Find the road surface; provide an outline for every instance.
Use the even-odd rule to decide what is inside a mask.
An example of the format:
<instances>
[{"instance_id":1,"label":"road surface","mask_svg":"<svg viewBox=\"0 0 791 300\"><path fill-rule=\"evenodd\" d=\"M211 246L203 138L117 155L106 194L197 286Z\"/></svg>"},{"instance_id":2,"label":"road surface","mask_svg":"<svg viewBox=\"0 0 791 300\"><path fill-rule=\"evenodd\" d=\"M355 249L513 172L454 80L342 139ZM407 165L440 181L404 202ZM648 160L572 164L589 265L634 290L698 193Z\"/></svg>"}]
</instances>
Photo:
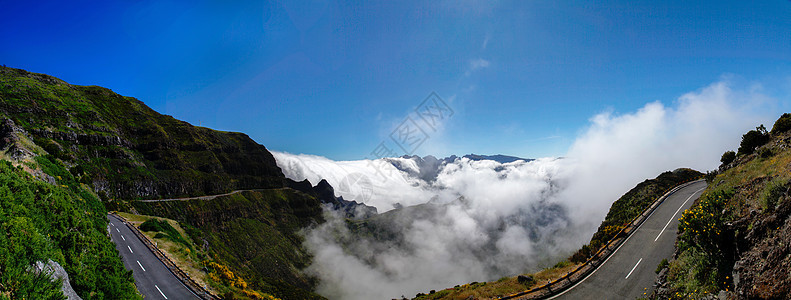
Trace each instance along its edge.
<instances>
[{"instance_id":1,"label":"road surface","mask_svg":"<svg viewBox=\"0 0 791 300\"><path fill-rule=\"evenodd\" d=\"M112 215L108 215L110 222L110 228L111 238L121 255L126 268L133 271L133 275L138 289L145 297L146 300L155 299L199 299L170 272L165 266L143 243L131 230L131 229L116 216Z\"/></svg>"},{"instance_id":2,"label":"road surface","mask_svg":"<svg viewBox=\"0 0 791 300\"><path fill-rule=\"evenodd\" d=\"M597 270L584 280L568 290L552 299L633 299L646 296L651 294L656 277L655 270L662 259L670 259L674 251L674 245L677 234L678 219L684 210L689 208L707 186L704 180L689 185L677 191L666 199L625 242Z\"/></svg>"}]
</instances>

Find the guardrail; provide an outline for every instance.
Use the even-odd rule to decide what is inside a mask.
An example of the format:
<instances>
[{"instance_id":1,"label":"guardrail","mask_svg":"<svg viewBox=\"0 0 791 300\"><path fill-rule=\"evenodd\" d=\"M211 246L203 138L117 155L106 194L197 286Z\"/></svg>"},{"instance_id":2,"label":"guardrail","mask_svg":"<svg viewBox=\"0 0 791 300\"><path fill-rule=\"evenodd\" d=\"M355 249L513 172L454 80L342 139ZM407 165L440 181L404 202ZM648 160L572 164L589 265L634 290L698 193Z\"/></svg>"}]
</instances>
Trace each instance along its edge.
<instances>
[{"instance_id":1,"label":"guardrail","mask_svg":"<svg viewBox=\"0 0 791 300\"><path fill-rule=\"evenodd\" d=\"M125 219L114 212L110 213L119 218L123 223L127 225L130 229L166 267L170 272L198 297L205 300L217 300L221 298L213 294L193 280L187 273L182 270L143 234L139 230L139 229Z\"/></svg>"},{"instance_id":2,"label":"guardrail","mask_svg":"<svg viewBox=\"0 0 791 300\"><path fill-rule=\"evenodd\" d=\"M698 178L680 184L668 190L660 197L656 200L641 214L637 216L622 229L590 258L584 263L574 270L568 273L560 278L538 287L514 294L498 298L501 299L514 299L520 297L520 299L546 299L564 291L584 279L601 265L631 234L636 228L640 226L651 213L668 197L680 189L705 179Z\"/></svg>"}]
</instances>

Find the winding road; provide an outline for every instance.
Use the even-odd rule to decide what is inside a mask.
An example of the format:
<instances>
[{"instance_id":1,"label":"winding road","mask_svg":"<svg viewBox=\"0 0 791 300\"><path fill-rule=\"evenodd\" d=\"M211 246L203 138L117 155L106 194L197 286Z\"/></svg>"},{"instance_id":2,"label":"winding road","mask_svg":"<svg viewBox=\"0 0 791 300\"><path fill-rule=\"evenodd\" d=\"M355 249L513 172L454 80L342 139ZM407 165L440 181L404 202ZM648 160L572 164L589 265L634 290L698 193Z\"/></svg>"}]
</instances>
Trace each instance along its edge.
<instances>
[{"instance_id":1,"label":"winding road","mask_svg":"<svg viewBox=\"0 0 791 300\"><path fill-rule=\"evenodd\" d=\"M112 239L121 255L126 268L133 271L133 276L138 289L145 297L145 299L199 299L196 295L191 292L180 280L176 278L154 254L143 243L131 230L127 225L116 216L112 215L108 215L110 223L109 227Z\"/></svg>"},{"instance_id":2,"label":"winding road","mask_svg":"<svg viewBox=\"0 0 791 300\"><path fill-rule=\"evenodd\" d=\"M549 299L633 299L647 296L651 294L656 277L655 270L662 259L670 259L673 255L678 223L682 212L690 207L706 187L706 181L698 181L680 189L666 198L642 224L600 267L583 280L564 292Z\"/></svg>"}]
</instances>

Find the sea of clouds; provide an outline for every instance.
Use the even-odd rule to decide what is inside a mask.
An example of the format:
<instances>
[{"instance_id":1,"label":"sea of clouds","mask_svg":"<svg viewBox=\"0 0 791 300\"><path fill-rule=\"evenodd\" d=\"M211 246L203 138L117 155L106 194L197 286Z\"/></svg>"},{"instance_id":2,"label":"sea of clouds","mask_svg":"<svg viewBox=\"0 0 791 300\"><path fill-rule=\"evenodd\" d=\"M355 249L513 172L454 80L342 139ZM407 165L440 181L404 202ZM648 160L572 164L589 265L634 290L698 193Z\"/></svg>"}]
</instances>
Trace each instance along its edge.
<instances>
[{"instance_id":1,"label":"sea of clouds","mask_svg":"<svg viewBox=\"0 0 791 300\"><path fill-rule=\"evenodd\" d=\"M492 161L476 161L463 158L445 164L432 182L410 175L409 168L418 168L414 160L407 158L389 158L382 161L334 161L319 156L273 152L279 166L288 177L295 180L307 179L314 185L324 178L336 189L337 196L375 206L381 214L396 207L432 203L410 213L391 214L390 230L396 233L394 240L355 235L342 219L330 217L328 222L305 232L306 246L314 255L313 264L305 271L320 278L318 292L332 299L389 299L476 281L494 280L500 277L535 271L569 255L589 240L608 210L612 202L638 183L666 171L684 167L704 171L716 168L721 153L737 148L741 134L763 122L769 127L776 116L768 112L773 100L754 89L733 90L727 82L719 82L679 97L671 107L654 101L633 112L619 114L607 112L593 116L563 158L542 158L532 161L517 161L503 164Z\"/></svg>"}]
</instances>

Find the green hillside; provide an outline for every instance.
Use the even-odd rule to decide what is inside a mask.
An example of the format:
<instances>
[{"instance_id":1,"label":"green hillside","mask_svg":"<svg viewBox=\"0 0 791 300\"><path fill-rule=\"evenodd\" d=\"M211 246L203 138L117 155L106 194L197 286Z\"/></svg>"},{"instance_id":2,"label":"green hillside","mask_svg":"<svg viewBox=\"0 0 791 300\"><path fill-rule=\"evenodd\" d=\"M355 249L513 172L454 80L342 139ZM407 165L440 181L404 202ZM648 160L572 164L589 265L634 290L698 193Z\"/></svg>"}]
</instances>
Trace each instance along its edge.
<instances>
[{"instance_id":1,"label":"green hillside","mask_svg":"<svg viewBox=\"0 0 791 300\"><path fill-rule=\"evenodd\" d=\"M84 186L78 183L59 164L50 162L45 158L41 158L42 165L48 173L57 174L55 185L36 179L24 171L23 167L15 167L8 161L0 161L0 299L65 299L60 290L61 282L51 282L48 275L29 271L38 260L45 262L50 259L62 265L70 277L71 286L84 299L141 299L136 290L131 271L126 270L114 245L107 235L108 220L102 202Z\"/></svg>"},{"instance_id":2,"label":"green hillside","mask_svg":"<svg viewBox=\"0 0 791 300\"><path fill-rule=\"evenodd\" d=\"M324 222L321 208L322 202L352 206L357 203L338 203L329 186L313 187L307 182L295 182L285 178L269 151L242 133L226 132L195 126L155 112L136 99L119 95L101 87L72 85L50 76L0 66L0 157L4 161L3 174L14 174L27 184L28 194L19 194L12 185L4 184L0 187L12 191L2 198L3 226L17 226L2 239L10 241L17 238L14 232L38 232L15 246L36 248L32 250L10 248L2 250L30 252L19 261L0 259L17 273L10 273L0 269L1 276L9 282L0 282L0 296L15 298L30 284L15 283L13 274L24 273L25 266L44 258L50 258L64 265L78 294L85 299L128 299L135 294L130 274L124 270L109 238L103 233L108 209L172 218L186 225L191 240L184 245L199 245L205 264L204 269L216 272L218 268L245 283L246 289L229 288L229 283L217 280L218 290L229 291L228 297L251 298L258 291L286 299L307 299L322 298L312 292L315 281L299 272L311 261L297 232L303 227ZM141 199L162 199L217 194L246 189L256 190L207 200L147 203L135 201ZM55 212L15 203L27 201L40 205L57 199L66 208ZM55 236L54 225L65 226L66 237ZM62 198L53 198L54 190L64 190ZM42 285L42 289L52 290L57 286ZM86 253L72 253L82 248Z\"/></svg>"},{"instance_id":3,"label":"green hillside","mask_svg":"<svg viewBox=\"0 0 791 300\"><path fill-rule=\"evenodd\" d=\"M223 193L236 189L281 187L284 179L271 153L242 133L223 132L195 126L155 112L137 99L116 94L105 88L94 86L73 86L53 77L5 67L0 67L0 117L11 121L25 131L36 145L68 165L79 181L90 185L101 195L111 198L127 199L169 197Z\"/></svg>"}]
</instances>

